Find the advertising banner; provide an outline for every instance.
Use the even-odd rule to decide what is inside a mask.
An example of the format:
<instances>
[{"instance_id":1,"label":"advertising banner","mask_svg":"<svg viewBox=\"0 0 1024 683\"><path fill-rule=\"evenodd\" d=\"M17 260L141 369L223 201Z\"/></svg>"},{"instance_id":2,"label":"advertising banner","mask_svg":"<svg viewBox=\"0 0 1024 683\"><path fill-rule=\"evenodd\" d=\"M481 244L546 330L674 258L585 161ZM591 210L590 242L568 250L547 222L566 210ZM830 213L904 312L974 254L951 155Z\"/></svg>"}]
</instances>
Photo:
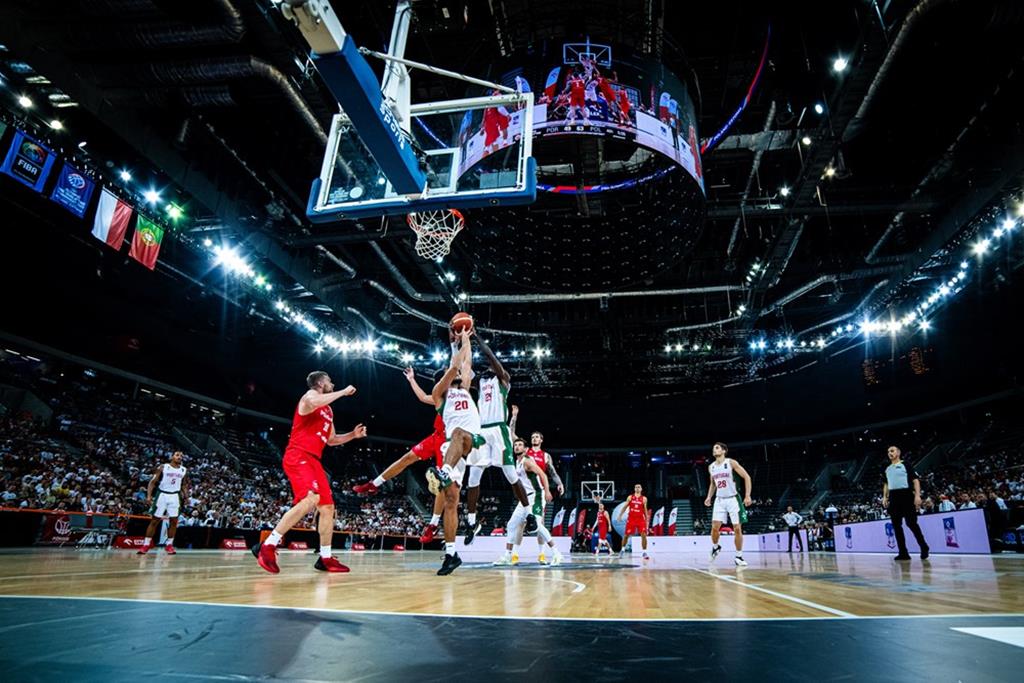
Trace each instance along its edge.
<instances>
[{"instance_id":1,"label":"advertising banner","mask_svg":"<svg viewBox=\"0 0 1024 683\"><path fill-rule=\"evenodd\" d=\"M984 512L981 508L943 513L935 513L918 517L918 522L932 554L953 553L988 554L991 550L984 518ZM867 552L896 553L897 546L892 521L886 519L845 525L834 526L836 552ZM921 550L909 530L903 527L909 552L917 553Z\"/></svg>"}]
</instances>

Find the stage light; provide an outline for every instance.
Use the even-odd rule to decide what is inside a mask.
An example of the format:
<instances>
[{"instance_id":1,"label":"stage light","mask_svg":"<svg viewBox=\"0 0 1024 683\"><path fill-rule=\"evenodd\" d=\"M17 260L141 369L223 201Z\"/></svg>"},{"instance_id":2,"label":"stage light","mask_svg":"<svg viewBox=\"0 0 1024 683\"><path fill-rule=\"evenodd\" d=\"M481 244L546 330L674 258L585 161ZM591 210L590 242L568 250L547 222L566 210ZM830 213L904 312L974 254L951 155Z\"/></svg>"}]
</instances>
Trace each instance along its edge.
<instances>
[{"instance_id":1,"label":"stage light","mask_svg":"<svg viewBox=\"0 0 1024 683\"><path fill-rule=\"evenodd\" d=\"M461 301L465 301L468 297L467 293L465 292L460 292L458 295L458 300Z\"/></svg>"},{"instance_id":2,"label":"stage light","mask_svg":"<svg viewBox=\"0 0 1024 683\"><path fill-rule=\"evenodd\" d=\"M180 219L183 215L182 210L177 206L173 204L169 204L166 210L168 217L172 220L176 220Z\"/></svg>"},{"instance_id":3,"label":"stage light","mask_svg":"<svg viewBox=\"0 0 1024 683\"><path fill-rule=\"evenodd\" d=\"M265 290L269 292L270 291L272 291L273 287L274 286L270 283L266 283L264 286Z\"/></svg>"},{"instance_id":4,"label":"stage light","mask_svg":"<svg viewBox=\"0 0 1024 683\"><path fill-rule=\"evenodd\" d=\"M870 335L873 325L868 321L864 321L860 323L859 328L861 333L866 335Z\"/></svg>"},{"instance_id":5,"label":"stage light","mask_svg":"<svg viewBox=\"0 0 1024 683\"><path fill-rule=\"evenodd\" d=\"M787 197L790 193L790 189L786 186L782 186L779 191L780 195L783 197Z\"/></svg>"},{"instance_id":6,"label":"stage light","mask_svg":"<svg viewBox=\"0 0 1024 683\"><path fill-rule=\"evenodd\" d=\"M767 345L766 341L762 339L757 342L757 346L758 350L765 350L767 346Z\"/></svg>"},{"instance_id":7,"label":"stage light","mask_svg":"<svg viewBox=\"0 0 1024 683\"><path fill-rule=\"evenodd\" d=\"M150 204L155 204L160 201L160 193L153 189L149 189L144 194L144 200Z\"/></svg>"},{"instance_id":8,"label":"stage light","mask_svg":"<svg viewBox=\"0 0 1024 683\"><path fill-rule=\"evenodd\" d=\"M672 348L672 346L673 345L669 344L664 347L664 351L667 353L667 352L671 352Z\"/></svg>"},{"instance_id":9,"label":"stage light","mask_svg":"<svg viewBox=\"0 0 1024 683\"><path fill-rule=\"evenodd\" d=\"M675 351L679 352L683 350L683 345L678 343L675 346Z\"/></svg>"},{"instance_id":10,"label":"stage light","mask_svg":"<svg viewBox=\"0 0 1024 683\"><path fill-rule=\"evenodd\" d=\"M746 305L741 304L737 309L740 314L744 314L747 309Z\"/></svg>"},{"instance_id":11,"label":"stage light","mask_svg":"<svg viewBox=\"0 0 1024 683\"><path fill-rule=\"evenodd\" d=\"M285 307L284 301L279 300L275 303L275 307L279 310L283 310Z\"/></svg>"},{"instance_id":12,"label":"stage light","mask_svg":"<svg viewBox=\"0 0 1024 683\"><path fill-rule=\"evenodd\" d=\"M941 296L947 296L950 294L951 290L949 286L944 284L938 288L938 294Z\"/></svg>"},{"instance_id":13,"label":"stage light","mask_svg":"<svg viewBox=\"0 0 1024 683\"><path fill-rule=\"evenodd\" d=\"M438 265L439 264L443 263L443 258L444 257L440 256L435 259L435 261Z\"/></svg>"},{"instance_id":14,"label":"stage light","mask_svg":"<svg viewBox=\"0 0 1024 683\"><path fill-rule=\"evenodd\" d=\"M64 129L63 123L58 119L54 119L49 122L49 126L54 130L60 131Z\"/></svg>"},{"instance_id":15,"label":"stage light","mask_svg":"<svg viewBox=\"0 0 1024 683\"><path fill-rule=\"evenodd\" d=\"M445 273L445 277L447 281L452 282L456 279L456 277L454 273L449 271Z\"/></svg>"},{"instance_id":16,"label":"stage light","mask_svg":"<svg viewBox=\"0 0 1024 683\"><path fill-rule=\"evenodd\" d=\"M818 338L816 341L816 345L820 348L824 348L826 344L825 339L823 338Z\"/></svg>"},{"instance_id":17,"label":"stage light","mask_svg":"<svg viewBox=\"0 0 1024 683\"><path fill-rule=\"evenodd\" d=\"M21 94L18 98L18 103L22 108L28 109L33 106L33 102L30 97Z\"/></svg>"},{"instance_id":18,"label":"stage light","mask_svg":"<svg viewBox=\"0 0 1024 683\"><path fill-rule=\"evenodd\" d=\"M780 340L776 344L776 348L778 349L782 349L784 346L784 342Z\"/></svg>"},{"instance_id":19,"label":"stage light","mask_svg":"<svg viewBox=\"0 0 1024 683\"><path fill-rule=\"evenodd\" d=\"M840 56L835 59L832 65L833 70L837 73L841 73L847 69L848 65L848 60L845 58Z\"/></svg>"},{"instance_id":20,"label":"stage light","mask_svg":"<svg viewBox=\"0 0 1024 683\"><path fill-rule=\"evenodd\" d=\"M521 353L517 350L513 350L512 352L512 356L515 358L518 358L520 354Z\"/></svg>"},{"instance_id":21,"label":"stage light","mask_svg":"<svg viewBox=\"0 0 1024 683\"><path fill-rule=\"evenodd\" d=\"M814 106L814 110L816 114L820 115L824 113L824 106L820 103L816 103Z\"/></svg>"},{"instance_id":22,"label":"stage light","mask_svg":"<svg viewBox=\"0 0 1024 683\"><path fill-rule=\"evenodd\" d=\"M410 363L416 358L411 354L407 352L402 354L401 359L403 363Z\"/></svg>"},{"instance_id":23,"label":"stage light","mask_svg":"<svg viewBox=\"0 0 1024 683\"><path fill-rule=\"evenodd\" d=\"M439 351L434 351L431 355L432 360L435 362L439 362L443 361L444 357L443 353Z\"/></svg>"},{"instance_id":24,"label":"stage light","mask_svg":"<svg viewBox=\"0 0 1024 683\"><path fill-rule=\"evenodd\" d=\"M331 348L336 348L339 344L337 339L331 335L325 335L323 339L324 344Z\"/></svg>"},{"instance_id":25,"label":"stage light","mask_svg":"<svg viewBox=\"0 0 1024 683\"><path fill-rule=\"evenodd\" d=\"M315 353L319 354L324 350L322 345L318 343L314 345L313 349Z\"/></svg>"},{"instance_id":26,"label":"stage light","mask_svg":"<svg viewBox=\"0 0 1024 683\"><path fill-rule=\"evenodd\" d=\"M801 348L803 348L807 346L807 342L805 340L801 340L800 345Z\"/></svg>"},{"instance_id":27,"label":"stage light","mask_svg":"<svg viewBox=\"0 0 1024 683\"><path fill-rule=\"evenodd\" d=\"M132 178L131 174L127 169L122 169L119 174L120 179L125 182L129 182Z\"/></svg>"},{"instance_id":28,"label":"stage light","mask_svg":"<svg viewBox=\"0 0 1024 683\"><path fill-rule=\"evenodd\" d=\"M824 172L825 177L830 178L834 177L836 173L835 168L831 166L827 166Z\"/></svg>"},{"instance_id":29,"label":"stage light","mask_svg":"<svg viewBox=\"0 0 1024 683\"><path fill-rule=\"evenodd\" d=\"M539 347L535 347L537 348L533 349L533 354L534 358L538 358L542 357L543 353L543 349Z\"/></svg>"},{"instance_id":30,"label":"stage light","mask_svg":"<svg viewBox=\"0 0 1024 683\"><path fill-rule=\"evenodd\" d=\"M1015 222L1011 219L1008 218L1003 221L1002 225L1002 229L1007 232L1013 230L1015 226Z\"/></svg>"},{"instance_id":31,"label":"stage light","mask_svg":"<svg viewBox=\"0 0 1024 683\"><path fill-rule=\"evenodd\" d=\"M851 324L847 324L845 328L846 333L847 332L851 332L853 329L853 325Z\"/></svg>"},{"instance_id":32,"label":"stage light","mask_svg":"<svg viewBox=\"0 0 1024 683\"><path fill-rule=\"evenodd\" d=\"M692 351L694 351L695 352L700 350L700 345L698 344L694 344L692 347Z\"/></svg>"},{"instance_id":33,"label":"stage light","mask_svg":"<svg viewBox=\"0 0 1024 683\"><path fill-rule=\"evenodd\" d=\"M812 140L808 135L807 137L806 135L801 138L801 142L804 146L808 146L811 145Z\"/></svg>"},{"instance_id":34,"label":"stage light","mask_svg":"<svg viewBox=\"0 0 1024 683\"><path fill-rule=\"evenodd\" d=\"M550 357L552 352L551 351L550 349L544 349L544 356L546 357Z\"/></svg>"},{"instance_id":35,"label":"stage light","mask_svg":"<svg viewBox=\"0 0 1024 683\"><path fill-rule=\"evenodd\" d=\"M265 283L265 279L262 275L258 275L255 279L255 283L257 286L261 286Z\"/></svg>"},{"instance_id":36,"label":"stage light","mask_svg":"<svg viewBox=\"0 0 1024 683\"><path fill-rule=\"evenodd\" d=\"M961 270L965 270L969 267L967 266L969 265L967 261L962 261L959 266Z\"/></svg>"},{"instance_id":37,"label":"stage light","mask_svg":"<svg viewBox=\"0 0 1024 683\"><path fill-rule=\"evenodd\" d=\"M972 250L975 255L981 255L985 254L988 250L990 246L991 242L989 239L984 239L973 245Z\"/></svg>"},{"instance_id":38,"label":"stage light","mask_svg":"<svg viewBox=\"0 0 1024 683\"><path fill-rule=\"evenodd\" d=\"M790 338L786 338L783 343L786 349L791 349L794 347L794 341Z\"/></svg>"},{"instance_id":39,"label":"stage light","mask_svg":"<svg viewBox=\"0 0 1024 683\"><path fill-rule=\"evenodd\" d=\"M752 340L749 344L749 347L752 352L753 351L757 350L758 346L757 342Z\"/></svg>"},{"instance_id":40,"label":"stage light","mask_svg":"<svg viewBox=\"0 0 1024 683\"><path fill-rule=\"evenodd\" d=\"M926 320L922 320L919 324L918 326L920 331L928 331L931 327L930 322Z\"/></svg>"}]
</instances>

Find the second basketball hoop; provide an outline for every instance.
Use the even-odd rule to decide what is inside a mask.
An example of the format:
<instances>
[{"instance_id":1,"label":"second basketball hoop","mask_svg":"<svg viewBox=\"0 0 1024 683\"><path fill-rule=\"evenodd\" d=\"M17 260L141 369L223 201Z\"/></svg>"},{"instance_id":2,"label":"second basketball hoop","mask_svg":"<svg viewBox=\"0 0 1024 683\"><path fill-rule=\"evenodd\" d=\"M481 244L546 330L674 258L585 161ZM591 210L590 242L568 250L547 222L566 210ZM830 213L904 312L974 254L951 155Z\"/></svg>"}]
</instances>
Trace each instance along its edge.
<instances>
[{"instance_id":1,"label":"second basketball hoop","mask_svg":"<svg viewBox=\"0 0 1024 683\"><path fill-rule=\"evenodd\" d=\"M450 251L452 242L457 235L465 226L465 220L463 214L455 209L445 209L441 210L415 212L407 215L407 221L410 227L417 235L415 250L422 257L428 259L437 259L446 256Z\"/></svg>"}]
</instances>

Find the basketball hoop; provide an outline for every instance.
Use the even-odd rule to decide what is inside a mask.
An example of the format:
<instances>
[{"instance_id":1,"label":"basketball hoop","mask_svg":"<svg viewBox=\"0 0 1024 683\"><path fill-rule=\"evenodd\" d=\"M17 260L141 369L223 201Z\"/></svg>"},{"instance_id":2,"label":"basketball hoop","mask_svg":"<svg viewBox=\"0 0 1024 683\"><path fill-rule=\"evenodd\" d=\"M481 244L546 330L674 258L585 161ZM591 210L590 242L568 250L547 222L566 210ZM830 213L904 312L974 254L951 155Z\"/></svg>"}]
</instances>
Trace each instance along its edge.
<instances>
[{"instance_id":1,"label":"basketball hoop","mask_svg":"<svg viewBox=\"0 0 1024 683\"><path fill-rule=\"evenodd\" d=\"M425 259L435 259L443 257L450 252L451 244L456 236L465 226L465 219L460 211L453 209L417 212L407 214L407 221L410 227L417 235L415 246L416 253Z\"/></svg>"}]
</instances>

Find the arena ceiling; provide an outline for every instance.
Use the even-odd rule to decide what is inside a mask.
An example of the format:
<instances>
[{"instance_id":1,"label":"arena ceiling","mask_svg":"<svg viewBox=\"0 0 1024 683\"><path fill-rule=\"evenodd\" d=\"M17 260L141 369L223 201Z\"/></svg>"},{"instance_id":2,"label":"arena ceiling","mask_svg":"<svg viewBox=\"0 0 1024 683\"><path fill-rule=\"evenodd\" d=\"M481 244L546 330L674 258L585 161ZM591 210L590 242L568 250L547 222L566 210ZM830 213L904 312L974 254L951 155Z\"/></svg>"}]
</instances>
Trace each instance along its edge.
<instances>
[{"instance_id":1,"label":"arena ceiling","mask_svg":"<svg viewBox=\"0 0 1024 683\"><path fill-rule=\"evenodd\" d=\"M703 159L707 192L703 222L679 237L679 247L666 254L661 237L677 238L671 219L693 204L670 178L597 198L584 195L519 209L466 211L469 229L443 264L421 260L412 250L412 235L401 221L373 220L314 226L303 217L310 181L318 172L334 102L307 59L303 41L272 0L76 0L59 5L13 0L0 6L0 72L9 93L25 93L60 113L68 133L57 142L97 164L150 169L189 211L181 241L164 259L181 287L165 287L168 299L216 287L203 240L234 245L259 269L283 284L271 298L239 289L231 295L263 321L282 321L275 299L348 335L394 340L418 355L443 345L443 322L462 307L470 311L511 364L519 386L537 395L587 397L628 385L659 396L743 383L808 367L858 342L850 337L828 340L828 347L751 353L751 340L801 339L902 306L942 282L960 256L956 247L985 221L997 220L1019 194L1024 158L1016 95L1022 88L1021 8L1014 2L669 2L665 0L416 0L407 57L472 75L489 76L488 66L544 43L587 37L615 41L660 59L696 92L701 136L708 137L726 122L746 93L771 26L767 66L751 102L720 145ZM393 8L390 2L334 3L357 44L383 50L389 38ZM612 255L584 276L586 259L570 229L599 231L616 239ZM413 101L458 96L459 88L437 76L416 74ZM505 223L502 241L482 244L472 226ZM841 74L833 69L837 56L850 62ZM530 350L538 347L554 352L535 360ZM642 227L653 239L635 240Z\"/></svg>"}]
</instances>

